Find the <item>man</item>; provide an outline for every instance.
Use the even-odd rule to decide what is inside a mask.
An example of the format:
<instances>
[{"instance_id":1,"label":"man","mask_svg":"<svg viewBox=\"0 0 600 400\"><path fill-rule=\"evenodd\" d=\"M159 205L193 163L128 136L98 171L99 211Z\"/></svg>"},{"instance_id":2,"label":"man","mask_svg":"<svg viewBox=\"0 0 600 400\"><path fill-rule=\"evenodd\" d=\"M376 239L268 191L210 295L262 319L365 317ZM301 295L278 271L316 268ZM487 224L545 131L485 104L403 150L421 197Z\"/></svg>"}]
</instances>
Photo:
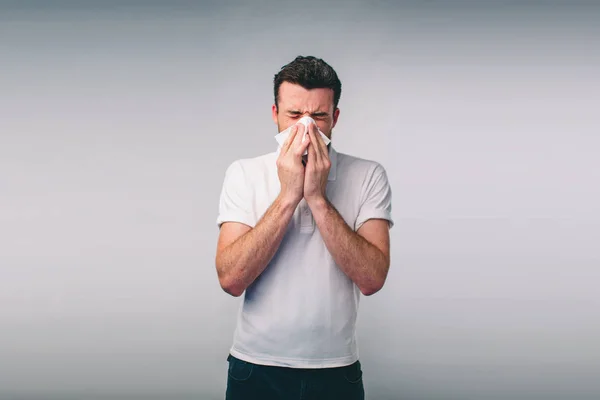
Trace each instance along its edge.
<instances>
[{"instance_id":1,"label":"man","mask_svg":"<svg viewBox=\"0 0 600 400\"><path fill-rule=\"evenodd\" d=\"M355 329L360 293L369 296L380 290L384 284L390 264L389 230L393 224L391 216L391 191L384 168L378 163L339 153L320 137L319 130L330 139L340 113L338 103L341 93L341 84L335 71L323 60L313 57L298 57L275 74L272 116L280 132L292 126L290 136L276 151L262 156L235 161L228 167L221 195L217 223L220 228L217 248L216 267L220 284L224 291L234 296L245 295L238 317L233 346L230 350L226 399L286 399L364 399L364 390L355 334ZM307 129L297 121L306 115L314 119Z\"/></svg>"}]
</instances>

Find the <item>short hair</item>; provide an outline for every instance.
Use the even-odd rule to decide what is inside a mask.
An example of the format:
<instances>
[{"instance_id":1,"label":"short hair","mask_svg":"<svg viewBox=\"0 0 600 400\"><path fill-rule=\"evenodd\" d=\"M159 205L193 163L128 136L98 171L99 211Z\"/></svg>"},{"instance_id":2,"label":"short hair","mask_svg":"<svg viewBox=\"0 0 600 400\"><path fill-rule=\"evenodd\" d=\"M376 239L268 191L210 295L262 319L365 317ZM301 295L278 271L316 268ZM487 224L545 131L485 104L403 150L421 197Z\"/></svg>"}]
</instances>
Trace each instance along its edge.
<instances>
[{"instance_id":1,"label":"short hair","mask_svg":"<svg viewBox=\"0 0 600 400\"><path fill-rule=\"evenodd\" d=\"M288 82L293 84L297 84L308 90L316 88L328 88L333 90L334 94L334 109L337 108L341 93L341 83L334 69L322 59L311 56L298 56L293 61L282 67L280 71L274 76L274 92L275 104L278 110L279 90L280 85L284 82Z\"/></svg>"}]
</instances>

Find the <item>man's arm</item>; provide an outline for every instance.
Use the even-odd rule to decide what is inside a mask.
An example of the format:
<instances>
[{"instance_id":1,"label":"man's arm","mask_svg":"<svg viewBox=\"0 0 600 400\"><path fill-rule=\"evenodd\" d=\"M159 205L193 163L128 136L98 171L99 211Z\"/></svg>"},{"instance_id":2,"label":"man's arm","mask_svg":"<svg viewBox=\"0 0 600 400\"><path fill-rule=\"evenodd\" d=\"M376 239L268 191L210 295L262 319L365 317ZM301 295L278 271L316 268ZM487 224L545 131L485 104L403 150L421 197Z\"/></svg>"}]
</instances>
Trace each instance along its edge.
<instances>
[{"instance_id":1,"label":"man's arm","mask_svg":"<svg viewBox=\"0 0 600 400\"><path fill-rule=\"evenodd\" d=\"M216 265L219 282L224 291L236 297L240 296L244 291L264 270L275 254L280 245L296 207L292 201L287 200L280 196L272 204L253 229L243 223L225 222L221 227L217 246Z\"/></svg>"},{"instance_id":2,"label":"man's arm","mask_svg":"<svg viewBox=\"0 0 600 400\"><path fill-rule=\"evenodd\" d=\"M338 266L359 288L364 295L368 296L374 294L382 288L386 279L390 264L389 225L388 221L383 219L370 219L362 224L358 231L354 232L346 223L342 216L326 198L322 198L311 203L311 209L317 225L325 244Z\"/></svg>"},{"instance_id":3,"label":"man's arm","mask_svg":"<svg viewBox=\"0 0 600 400\"><path fill-rule=\"evenodd\" d=\"M316 129L311 126L309 133L311 144L308 148L308 159L305 178L304 196L312 212L321 235L329 251L339 267L359 288L364 295L372 295L383 287L389 269L390 261L389 229L391 225L391 193L384 170L379 166L374 169L368 183L365 195L357 221L358 229L356 233L346 223L339 213L326 197L326 186L331 163L326 145L322 139L316 135Z\"/></svg>"},{"instance_id":4,"label":"man's arm","mask_svg":"<svg viewBox=\"0 0 600 400\"><path fill-rule=\"evenodd\" d=\"M251 201L247 196L239 193L238 186L244 186L245 180L241 175L226 181L221 200L219 221L222 222L217 246L216 267L220 285L228 293L237 297L262 273L275 254L280 245L295 210L303 196L304 168L302 164L302 155L310 141L302 142L303 126L295 127L282 147L277 162L277 171L280 184L280 194L253 228L244 222L252 223L248 208Z\"/></svg>"}]
</instances>

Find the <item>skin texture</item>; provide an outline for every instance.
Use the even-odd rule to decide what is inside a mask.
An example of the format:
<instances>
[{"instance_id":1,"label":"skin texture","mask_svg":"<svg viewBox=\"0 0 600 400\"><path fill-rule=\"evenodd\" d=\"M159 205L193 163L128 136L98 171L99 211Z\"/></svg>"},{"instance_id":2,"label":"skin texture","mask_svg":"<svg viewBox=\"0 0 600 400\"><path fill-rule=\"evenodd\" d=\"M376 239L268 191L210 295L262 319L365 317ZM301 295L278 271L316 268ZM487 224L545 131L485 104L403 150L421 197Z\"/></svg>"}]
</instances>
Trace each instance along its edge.
<instances>
[{"instance_id":1,"label":"skin texture","mask_svg":"<svg viewBox=\"0 0 600 400\"><path fill-rule=\"evenodd\" d=\"M329 251L339 267L359 288L364 295L371 295L383 288L390 265L389 226L387 220L373 219L366 221L356 233L349 227L332 204L327 199L325 194L331 162L328 156L328 149L314 125L309 125L308 140L301 142L305 130L301 123L292 129L292 133L282 147L277 163L281 190L279 195L254 228L238 222L226 222L222 224L217 245L216 266L220 284L224 291L234 296L240 296L249 285L261 274L275 254L283 238L287 227L300 200L305 199L313 214L317 226ZM303 115L312 117L321 131L330 138L340 112L333 104L333 90L322 88L308 90L298 85L285 82L279 88L279 105L272 105L272 115L279 132L295 124ZM302 153L308 148L305 167L302 162Z\"/></svg>"}]
</instances>

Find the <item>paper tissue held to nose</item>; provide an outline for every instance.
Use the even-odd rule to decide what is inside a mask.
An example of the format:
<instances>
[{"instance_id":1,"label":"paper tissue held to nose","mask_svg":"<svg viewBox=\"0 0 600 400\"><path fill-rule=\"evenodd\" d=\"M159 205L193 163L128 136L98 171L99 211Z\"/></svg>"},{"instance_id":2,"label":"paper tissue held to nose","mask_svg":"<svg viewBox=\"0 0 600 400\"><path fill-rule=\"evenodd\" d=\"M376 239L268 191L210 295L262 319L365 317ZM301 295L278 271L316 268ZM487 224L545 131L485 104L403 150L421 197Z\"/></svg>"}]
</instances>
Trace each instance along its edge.
<instances>
[{"instance_id":1,"label":"paper tissue held to nose","mask_svg":"<svg viewBox=\"0 0 600 400\"><path fill-rule=\"evenodd\" d=\"M300 119L297 123L293 125L276 135L275 134L275 139L281 147L285 141L288 137L294 125L301 123L305 126L305 131L302 140L303 143L306 139L308 134L308 127L310 123L317 124L310 116L305 116ZM319 130L318 131L321 137L324 141L327 146L330 142L330 139L326 136ZM303 155L307 155L308 151L306 150Z\"/></svg>"}]
</instances>

